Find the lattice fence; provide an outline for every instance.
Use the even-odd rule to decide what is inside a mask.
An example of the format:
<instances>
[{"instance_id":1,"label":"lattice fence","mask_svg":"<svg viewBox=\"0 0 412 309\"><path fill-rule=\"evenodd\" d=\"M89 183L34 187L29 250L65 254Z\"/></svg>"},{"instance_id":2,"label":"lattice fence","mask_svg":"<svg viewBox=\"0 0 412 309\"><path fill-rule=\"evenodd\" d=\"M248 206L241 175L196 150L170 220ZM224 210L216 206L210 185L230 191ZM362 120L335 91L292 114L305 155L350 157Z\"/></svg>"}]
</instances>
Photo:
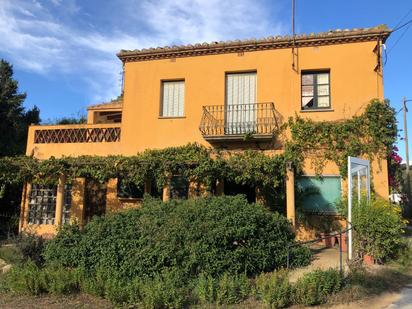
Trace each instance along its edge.
<instances>
[{"instance_id":1,"label":"lattice fence","mask_svg":"<svg viewBox=\"0 0 412 309\"><path fill-rule=\"evenodd\" d=\"M34 143L40 144L57 143L88 143L111 142L120 142L120 135L121 131L120 127L111 127L107 128L79 128L57 129L49 129L35 130Z\"/></svg>"}]
</instances>

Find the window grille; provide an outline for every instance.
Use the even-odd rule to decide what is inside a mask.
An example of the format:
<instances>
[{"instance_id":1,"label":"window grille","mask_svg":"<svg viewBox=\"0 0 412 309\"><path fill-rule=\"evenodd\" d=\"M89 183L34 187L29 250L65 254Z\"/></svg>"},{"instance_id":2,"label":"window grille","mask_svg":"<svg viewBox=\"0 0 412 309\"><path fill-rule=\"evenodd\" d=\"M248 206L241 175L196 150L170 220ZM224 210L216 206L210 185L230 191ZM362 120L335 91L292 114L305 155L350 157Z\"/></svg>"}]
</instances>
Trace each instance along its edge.
<instances>
[{"instance_id":1,"label":"window grille","mask_svg":"<svg viewBox=\"0 0 412 309\"><path fill-rule=\"evenodd\" d=\"M62 222L63 224L67 224L70 223L71 210L72 198L72 185L68 184L66 184L64 190L64 202L63 207Z\"/></svg>"},{"instance_id":2,"label":"window grille","mask_svg":"<svg viewBox=\"0 0 412 309\"><path fill-rule=\"evenodd\" d=\"M36 184L33 184L31 188L29 199L29 224L55 224L55 219L56 202L57 186L44 186Z\"/></svg>"}]
</instances>

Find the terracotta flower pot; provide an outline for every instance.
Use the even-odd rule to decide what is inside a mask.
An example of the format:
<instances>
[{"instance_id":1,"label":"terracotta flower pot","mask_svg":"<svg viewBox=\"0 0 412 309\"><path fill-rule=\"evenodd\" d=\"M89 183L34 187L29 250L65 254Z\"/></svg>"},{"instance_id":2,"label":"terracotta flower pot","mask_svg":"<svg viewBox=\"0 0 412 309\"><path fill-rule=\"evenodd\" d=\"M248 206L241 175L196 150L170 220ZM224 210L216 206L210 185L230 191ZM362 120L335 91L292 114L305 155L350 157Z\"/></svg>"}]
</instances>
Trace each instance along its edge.
<instances>
[{"instance_id":1,"label":"terracotta flower pot","mask_svg":"<svg viewBox=\"0 0 412 309\"><path fill-rule=\"evenodd\" d=\"M336 239L335 236L331 236L326 233L320 233L321 237L327 237L322 240L323 244L328 248L330 248L334 247L336 243Z\"/></svg>"},{"instance_id":2,"label":"terracotta flower pot","mask_svg":"<svg viewBox=\"0 0 412 309\"><path fill-rule=\"evenodd\" d=\"M374 264L374 260L373 256L369 255L364 255L363 257L363 261L365 265L370 266Z\"/></svg>"}]
</instances>

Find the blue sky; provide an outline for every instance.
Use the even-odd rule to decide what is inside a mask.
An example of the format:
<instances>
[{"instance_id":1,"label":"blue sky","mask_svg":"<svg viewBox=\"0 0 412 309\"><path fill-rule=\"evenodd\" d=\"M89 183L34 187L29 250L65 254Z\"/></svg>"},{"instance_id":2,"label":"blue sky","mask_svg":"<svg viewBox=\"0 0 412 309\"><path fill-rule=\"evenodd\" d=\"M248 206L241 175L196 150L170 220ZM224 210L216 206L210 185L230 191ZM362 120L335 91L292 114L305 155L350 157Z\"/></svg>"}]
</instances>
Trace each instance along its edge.
<instances>
[{"instance_id":1,"label":"blue sky","mask_svg":"<svg viewBox=\"0 0 412 309\"><path fill-rule=\"evenodd\" d=\"M120 49L130 49L198 42L259 37L290 33L291 0L156 0L0 0L0 57L14 64L15 76L19 81L21 90L28 94L25 104L28 108L36 104L40 109L43 121L64 116L74 116L85 113L86 105L107 101L120 93L121 75L121 63L115 55ZM348 0L342 1L320 0L296 0L296 28L298 33L320 32L335 29L369 27L384 23L393 28L412 7L412 0L385 1L381 0ZM384 69L385 95L396 109L400 110L402 97L412 98L412 62L410 57L412 48L412 29L408 29L399 42L394 46L406 27L392 35L387 42L388 58ZM408 119L412 133L412 102ZM399 142L400 152L404 156L403 142ZM404 20L412 19L412 11Z\"/></svg>"}]
</instances>

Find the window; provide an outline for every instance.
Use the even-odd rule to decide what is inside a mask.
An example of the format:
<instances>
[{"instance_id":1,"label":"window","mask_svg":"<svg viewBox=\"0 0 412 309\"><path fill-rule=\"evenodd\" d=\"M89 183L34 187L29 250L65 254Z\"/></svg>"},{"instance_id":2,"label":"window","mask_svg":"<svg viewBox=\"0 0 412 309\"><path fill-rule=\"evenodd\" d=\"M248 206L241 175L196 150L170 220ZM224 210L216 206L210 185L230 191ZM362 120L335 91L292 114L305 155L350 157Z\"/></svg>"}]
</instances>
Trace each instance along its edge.
<instances>
[{"instance_id":1,"label":"window","mask_svg":"<svg viewBox=\"0 0 412 309\"><path fill-rule=\"evenodd\" d=\"M161 114L160 112L161 117L184 117L184 103L185 81L162 81L162 99Z\"/></svg>"},{"instance_id":2,"label":"window","mask_svg":"<svg viewBox=\"0 0 412 309\"><path fill-rule=\"evenodd\" d=\"M172 176L170 186L170 197L173 199L186 199L188 196L189 183L186 177L178 175L174 175L176 176Z\"/></svg>"},{"instance_id":3,"label":"window","mask_svg":"<svg viewBox=\"0 0 412 309\"><path fill-rule=\"evenodd\" d=\"M257 129L256 123L257 119L256 100L257 93L256 89L257 81L256 72L248 72L244 73L234 73L226 74L226 112L225 117L226 123L225 134L242 134L250 132L254 133Z\"/></svg>"},{"instance_id":4,"label":"window","mask_svg":"<svg viewBox=\"0 0 412 309\"><path fill-rule=\"evenodd\" d=\"M71 209L72 199L72 187L70 184L66 184L64 190L64 203L63 208L62 223L65 224L69 224L70 222Z\"/></svg>"},{"instance_id":5,"label":"window","mask_svg":"<svg viewBox=\"0 0 412 309\"><path fill-rule=\"evenodd\" d=\"M225 180L224 185L224 194L230 196L240 195L240 194L245 196L249 203L255 203L256 201L256 190L255 186L251 186L246 184L245 185L234 183L236 182Z\"/></svg>"},{"instance_id":6,"label":"window","mask_svg":"<svg viewBox=\"0 0 412 309\"><path fill-rule=\"evenodd\" d=\"M297 179L297 195L298 197L297 204L300 204L305 212L321 214L337 214L336 204L341 198L341 176L324 176L321 178L313 176L305 176Z\"/></svg>"},{"instance_id":7,"label":"window","mask_svg":"<svg viewBox=\"0 0 412 309\"><path fill-rule=\"evenodd\" d=\"M91 179L86 179L84 198L84 219L86 223L90 222L93 216L101 216L105 214L106 210L107 183L99 183L98 181Z\"/></svg>"},{"instance_id":8,"label":"window","mask_svg":"<svg viewBox=\"0 0 412 309\"><path fill-rule=\"evenodd\" d=\"M56 186L42 186L37 184L33 184L31 188L29 199L29 224L54 224L55 220L56 200L57 189Z\"/></svg>"},{"instance_id":9,"label":"window","mask_svg":"<svg viewBox=\"0 0 412 309\"><path fill-rule=\"evenodd\" d=\"M134 183L134 182L123 177L118 177L117 186L117 195L119 198L132 199L142 199L144 195L144 185L139 186Z\"/></svg>"},{"instance_id":10,"label":"window","mask_svg":"<svg viewBox=\"0 0 412 309\"><path fill-rule=\"evenodd\" d=\"M330 74L327 70L322 72L303 72L301 76L301 106L303 110L312 109L325 109L330 108Z\"/></svg>"}]
</instances>

